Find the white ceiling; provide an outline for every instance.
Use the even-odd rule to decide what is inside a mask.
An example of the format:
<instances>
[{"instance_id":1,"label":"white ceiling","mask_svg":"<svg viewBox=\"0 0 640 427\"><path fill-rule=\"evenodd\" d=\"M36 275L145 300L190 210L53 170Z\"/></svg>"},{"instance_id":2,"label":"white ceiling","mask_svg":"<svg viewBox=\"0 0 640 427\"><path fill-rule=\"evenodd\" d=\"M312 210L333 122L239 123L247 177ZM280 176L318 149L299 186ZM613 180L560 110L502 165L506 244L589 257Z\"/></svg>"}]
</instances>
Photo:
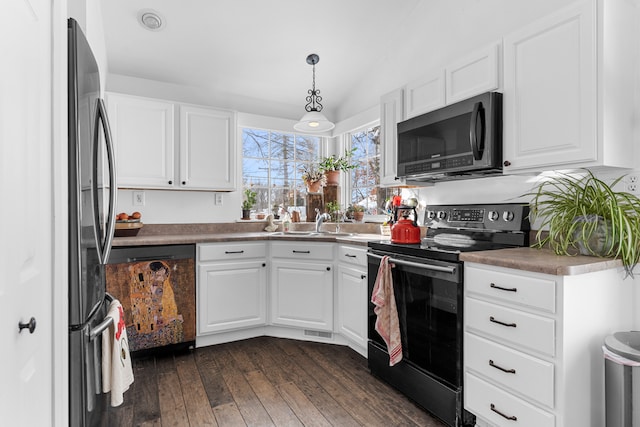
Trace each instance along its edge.
<instances>
[{"instance_id":1,"label":"white ceiling","mask_svg":"<svg viewBox=\"0 0 640 427\"><path fill-rule=\"evenodd\" d=\"M348 99L351 89L380 61L379 52L386 52L388 42L422 0L101 0L109 73L136 77L183 85L201 87L226 97L239 96L296 107L302 117L307 91L311 87L312 67L306 63L307 54L316 53L321 57L316 69L316 87L323 97L324 113L331 119L338 105ZM151 8L157 11L164 17L166 26L156 33L145 29L137 22L138 10Z\"/></svg>"}]
</instances>

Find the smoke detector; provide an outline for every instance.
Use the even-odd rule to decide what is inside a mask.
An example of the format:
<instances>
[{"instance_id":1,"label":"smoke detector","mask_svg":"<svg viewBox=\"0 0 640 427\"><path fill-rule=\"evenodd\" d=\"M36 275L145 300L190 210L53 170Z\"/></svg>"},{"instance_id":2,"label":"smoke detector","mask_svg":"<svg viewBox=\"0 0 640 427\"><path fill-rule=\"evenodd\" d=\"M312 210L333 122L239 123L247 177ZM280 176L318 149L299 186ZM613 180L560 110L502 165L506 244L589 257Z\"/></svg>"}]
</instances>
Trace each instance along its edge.
<instances>
[{"instance_id":1,"label":"smoke detector","mask_svg":"<svg viewBox=\"0 0 640 427\"><path fill-rule=\"evenodd\" d=\"M164 26L164 19L161 14L154 10L150 9L143 9L138 12L138 21L142 26L148 30L153 31L160 31Z\"/></svg>"}]
</instances>

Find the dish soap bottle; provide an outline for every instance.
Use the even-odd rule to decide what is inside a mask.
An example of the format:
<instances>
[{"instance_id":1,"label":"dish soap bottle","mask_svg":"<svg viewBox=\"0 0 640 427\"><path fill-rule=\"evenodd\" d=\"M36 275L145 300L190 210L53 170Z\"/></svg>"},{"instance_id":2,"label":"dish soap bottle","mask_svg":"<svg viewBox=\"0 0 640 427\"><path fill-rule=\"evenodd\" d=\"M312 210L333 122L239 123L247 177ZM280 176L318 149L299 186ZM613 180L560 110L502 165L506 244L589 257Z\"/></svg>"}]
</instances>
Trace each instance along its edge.
<instances>
[{"instance_id":1,"label":"dish soap bottle","mask_svg":"<svg viewBox=\"0 0 640 427\"><path fill-rule=\"evenodd\" d=\"M283 225L283 231L286 232L290 231L291 218L288 212L285 212L283 216L283 221L282 219Z\"/></svg>"}]
</instances>

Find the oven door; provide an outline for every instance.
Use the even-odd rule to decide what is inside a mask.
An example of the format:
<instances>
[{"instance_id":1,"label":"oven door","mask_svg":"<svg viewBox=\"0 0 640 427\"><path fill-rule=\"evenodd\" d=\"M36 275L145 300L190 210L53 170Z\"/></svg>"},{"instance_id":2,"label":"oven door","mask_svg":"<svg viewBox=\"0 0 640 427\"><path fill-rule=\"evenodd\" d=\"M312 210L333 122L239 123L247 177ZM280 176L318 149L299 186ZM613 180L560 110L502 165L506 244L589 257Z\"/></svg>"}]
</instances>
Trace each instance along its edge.
<instances>
[{"instance_id":1,"label":"oven door","mask_svg":"<svg viewBox=\"0 0 640 427\"><path fill-rule=\"evenodd\" d=\"M465 420L469 414L462 410L462 300L463 296L462 275L462 263L441 261L379 251L370 248L368 255L368 297L371 298L381 259L386 254L392 267L392 277L401 333L403 360L390 368L386 345L375 329L376 316L374 312L374 306L370 301L368 310L369 366L371 372L397 388L416 402L451 426L466 425Z\"/></svg>"}]
</instances>

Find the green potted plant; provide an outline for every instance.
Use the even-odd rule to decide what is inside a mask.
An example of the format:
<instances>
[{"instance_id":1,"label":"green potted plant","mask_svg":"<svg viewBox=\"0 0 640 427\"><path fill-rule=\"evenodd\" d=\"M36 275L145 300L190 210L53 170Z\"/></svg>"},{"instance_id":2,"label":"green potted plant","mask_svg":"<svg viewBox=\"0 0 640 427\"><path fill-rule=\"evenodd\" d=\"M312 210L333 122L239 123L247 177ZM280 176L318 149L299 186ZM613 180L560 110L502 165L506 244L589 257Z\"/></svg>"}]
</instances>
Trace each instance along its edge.
<instances>
[{"instance_id":1,"label":"green potted plant","mask_svg":"<svg viewBox=\"0 0 640 427\"><path fill-rule=\"evenodd\" d=\"M356 222L362 222L364 215L365 210L364 206L357 204L351 204L347 209L347 216L352 219Z\"/></svg>"},{"instance_id":2,"label":"green potted plant","mask_svg":"<svg viewBox=\"0 0 640 427\"><path fill-rule=\"evenodd\" d=\"M309 193L316 193L320 192L321 187L326 184L326 177L322 171L316 168L312 165L305 165L300 168L302 173L301 177Z\"/></svg>"},{"instance_id":3,"label":"green potted plant","mask_svg":"<svg viewBox=\"0 0 640 427\"><path fill-rule=\"evenodd\" d=\"M330 201L325 204L325 208L327 212L331 217L331 221L336 222L337 222L340 209L340 205L338 202L334 201Z\"/></svg>"},{"instance_id":4,"label":"green potted plant","mask_svg":"<svg viewBox=\"0 0 640 427\"><path fill-rule=\"evenodd\" d=\"M592 172L586 171L585 176L579 177L564 174L539 184L536 191L528 194L532 197L530 215L532 219L541 219L540 228L536 235L536 242L531 246L539 248L548 245L557 255L573 255L577 253L596 256L620 258L628 274L632 274L633 269L640 259L640 199L635 195L625 192L617 192L612 189L623 177L618 178L610 185L595 177ZM549 228L545 236L544 228Z\"/></svg>"},{"instance_id":5,"label":"green potted plant","mask_svg":"<svg viewBox=\"0 0 640 427\"><path fill-rule=\"evenodd\" d=\"M339 181L339 171L348 171L357 167L357 164L351 162L351 158L355 152L355 147L351 150L345 150L344 156L337 157L333 155L323 158L319 163L319 170L324 173L326 177L327 185L338 185Z\"/></svg>"},{"instance_id":6,"label":"green potted plant","mask_svg":"<svg viewBox=\"0 0 640 427\"><path fill-rule=\"evenodd\" d=\"M246 220L250 219L250 212L253 207L256 203L257 199L257 193L249 189L245 189L244 194L244 199L242 203L242 219Z\"/></svg>"}]
</instances>

